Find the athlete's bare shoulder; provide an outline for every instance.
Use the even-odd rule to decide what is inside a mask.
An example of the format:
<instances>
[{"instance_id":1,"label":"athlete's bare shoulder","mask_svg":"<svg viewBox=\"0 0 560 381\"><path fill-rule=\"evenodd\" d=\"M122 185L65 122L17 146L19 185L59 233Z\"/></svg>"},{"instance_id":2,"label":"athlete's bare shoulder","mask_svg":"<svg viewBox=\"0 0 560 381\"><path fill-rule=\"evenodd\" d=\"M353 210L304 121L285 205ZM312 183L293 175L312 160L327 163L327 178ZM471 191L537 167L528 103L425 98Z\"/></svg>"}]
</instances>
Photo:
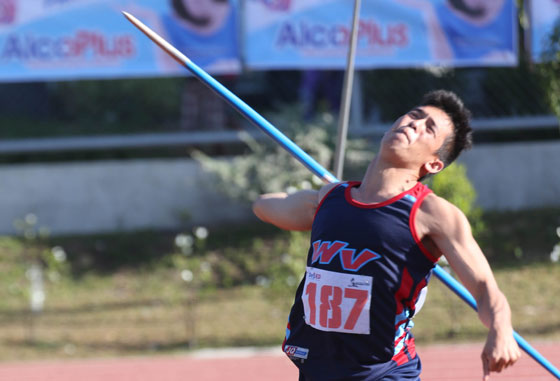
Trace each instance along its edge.
<instances>
[{"instance_id":1,"label":"athlete's bare shoulder","mask_svg":"<svg viewBox=\"0 0 560 381\"><path fill-rule=\"evenodd\" d=\"M437 234L453 234L465 229L470 231L470 226L463 212L455 205L441 197L431 193L424 200L420 206L417 216L417 225L420 225L425 233L430 235Z\"/></svg>"}]
</instances>

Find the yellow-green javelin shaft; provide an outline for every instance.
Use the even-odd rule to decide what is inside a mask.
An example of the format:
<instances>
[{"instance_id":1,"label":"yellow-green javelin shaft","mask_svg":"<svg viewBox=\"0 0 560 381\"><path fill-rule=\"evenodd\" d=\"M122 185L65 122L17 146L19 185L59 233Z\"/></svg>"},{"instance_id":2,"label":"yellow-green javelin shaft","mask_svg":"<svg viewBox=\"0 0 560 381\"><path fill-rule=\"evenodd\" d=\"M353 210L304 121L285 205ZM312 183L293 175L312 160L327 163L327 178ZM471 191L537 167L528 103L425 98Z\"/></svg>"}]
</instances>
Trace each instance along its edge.
<instances>
[{"instance_id":1,"label":"yellow-green javelin shaft","mask_svg":"<svg viewBox=\"0 0 560 381\"><path fill-rule=\"evenodd\" d=\"M185 67L196 77L225 100L250 121L266 133L281 145L305 166L309 169L326 183L337 182L336 178L326 170L310 156L284 135L269 122L239 98L193 62L182 53L144 24L129 13L123 12L126 18L138 28L179 63Z\"/></svg>"},{"instance_id":2,"label":"yellow-green javelin shaft","mask_svg":"<svg viewBox=\"0 0 560 381\"><path fill-rule=\"evenodd\" d=\"M183 54L148 27L133 16L126 12L122 12L126 18L138 28L179 63L184 66L194 75L218 95L220 96L282 146L316 175L327 183L339 182L337 178L325 169L275 127L249 106L202 69L195 64ZM474 309L477 309L476 301L464 286L463 286L437 264L434 269L434 274L446 285ZM555 367L515 331L514 336L520 347L556 377L560 380L560 372Z\"/></svg>"}]
</instances>

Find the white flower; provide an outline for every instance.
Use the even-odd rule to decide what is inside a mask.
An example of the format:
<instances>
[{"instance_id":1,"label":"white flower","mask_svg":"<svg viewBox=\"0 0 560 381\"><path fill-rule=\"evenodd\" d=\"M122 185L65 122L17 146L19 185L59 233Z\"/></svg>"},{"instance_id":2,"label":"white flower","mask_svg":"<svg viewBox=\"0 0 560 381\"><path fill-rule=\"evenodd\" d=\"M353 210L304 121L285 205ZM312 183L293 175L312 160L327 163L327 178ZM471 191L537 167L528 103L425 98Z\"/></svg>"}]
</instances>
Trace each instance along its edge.
<instances>
[{"instance_id":1,"label":"white flower","mask_svg":"<svg viewBox=\"0 0 560 381\"><path fill-rule=\"evenodd\" d=\"M301 182L300 187L303 189L307 190L312 188L312 184L309 181L305 180Z\"/></svg>"},{"instance_id":2,"label":"white flower","mask_svg":"<svg viewBox=\"0 0 560 381\"><path fill-rule=\"evenodd\" d=\"M194 276L192 272L193 271L187 270L189 269L185 269L181 271L181 276L182 280L186 282L190 282L193 280Z\"/></svg>"},{"instance_id":3,"label":"white flower","mask_svg":"<svg viewBox=\"0 0 560 381\"><path fill-rule=\"evenodd\" d=\"M270 280L266 277L262 275L258 275L256 279L256 284L259 286L264 287L268 287L270 284Z\"/></svg>"},{"instance_id":4,"label":"white flower","mask_svg":"<svg viewBox=\"0 0 560 381\"><path fill-rule=\"evenodd\" d=\"M209 234L208 229L204 227L196 227L194 230L194 234L198 239L202 239L203 240L207 238Z\"/></svg>"},{"instance_id":5,"label":"white flower","mask_svg":"<svg viewBox=\"0 0 560 381\"><path fill-rule=\"evenodd\" d=\"M25 217L24 219L27 224L30 225L34 225L37 223L38 219L36 215L32 213L28 213Z\"/></svg>"},{"instance_id":6,"label":"white flower","mask_svg":"<svg viewBox=\"0 0 560 381\"><path fill-rule=\"evenodd\" d=\"M560 227L557 227L556 232L557 235L560 239Z\"/></svg>"},{"instance_id":7,"label":"white flower","mask_svg":"<svg viewBox=\"0 0 560 381\"><path fill-rule=\"evenodd\" d=\"M66 260L67 256L63 248L59 246L56 246L51 249L52 254L54 258L57 262L63 262Z\"/></svg>"},{"instance_id":8,"label":"white flower","mask_svg":"<svg viewBox=\"0 0 560 381\"><path fill-rule=\"evenodd\" d=\"M175 238L175 245L180 248L187 248L191 247L193 243L193 237L187 234L178 234Z\"/></svg>"},{"instance_id":9,"label":"white flower","mask_svg":"<svg viewBox=\"0 0 560 381\"><path fill-rule=\"evenodd\" d=\"M312 180L313 184L317 186L323 185L324 184L323 182L318 176L314 175L313 174Z\"/></svg>"},{"instance_id":10,"label":"white flower","mask_svg":"<svg viewBox=\"0 0 560 381\"><path fill-rule=\"evenodd\" d=\"M551 261L555 263L559 261L560 259L560 244L558 244L554 246L553 250L550 255L550 257Z\"/></svg>"},{"instance_id":11,"label":"white flower","mask_svg":"<svg viewBox=\"0 0 560 381\"><path fill-rule=\"evenodd\" d=\"M323 122L328 124L333 122L334 120L334 118L332 114L328 113L324 113L322 116Z\"/></svg>"},{"instance_id":12,"label":"white flower","mask_svg":"<svg viewBox=\"0 0 560 381\"><path fill-rule=\"evenodd\" d=\"M297 188L293 186L289 186L286 190L286 193L291 194L295 193L297 190Z\"/></svg>"},{"instance_id":13,"label":"white flower","mask_svg":"<svg viewBox=\"0 0 560 381\"><path fill-rule=\"evenodd\" d=\"M297 281L295 277L293 276L288 276L286 279L286 284L289 286L293 286L295 285Z\"/></svg>"}]
</instances>

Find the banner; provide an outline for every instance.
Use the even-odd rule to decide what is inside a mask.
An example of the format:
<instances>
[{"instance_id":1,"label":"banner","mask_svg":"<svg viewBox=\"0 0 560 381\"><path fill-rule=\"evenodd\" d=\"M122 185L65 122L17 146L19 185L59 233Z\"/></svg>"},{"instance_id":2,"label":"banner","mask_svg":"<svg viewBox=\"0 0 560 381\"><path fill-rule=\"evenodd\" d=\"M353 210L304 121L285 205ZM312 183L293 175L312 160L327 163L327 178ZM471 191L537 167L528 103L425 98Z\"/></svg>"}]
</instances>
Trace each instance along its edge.
<instances>
[{"instance_id":1,"label":"banner","mask_svg":"<svg viewBox=\"0 0 560 381\"><path fill-rule=\"evenodd\" d=\"M513 0L490 0L486 1L454 0L371 0L362 2L360 18L356 68L379 67L404 67L428 65L476 66L516 65L517 61L517 11ZM246 0L246 6L244 39L246 50L246 64L252 68L344 68L351 31L351 24L354 0Z\"/></svg>"},{"instance_id":2,"label":"banner","mask_svg":"<svg viewBox=\"0 0 560 381\"><path fill-rule=\"evenodd\" d=\"M530 3L530 7L531 43L531 51L532 59L536 62L541 61L543 52L545 50L549 36L553 30L555 23L560 22L560 0L532 0Z\"/></svg>"},{"instance_id":3,"label":"banner","mask_svg":"<svg viewBox=\"0 0 560 381\"><path fill-rule=\"evenodd\" d=\"M0 0L0 81L66 80L70 79L183 75L188 73L125 19L120 11L125 10L136 16L173 44L204 69L212 73L237 73L240 69L237 35L238 9L235 0Z\"/></svg>"}]
</instances>

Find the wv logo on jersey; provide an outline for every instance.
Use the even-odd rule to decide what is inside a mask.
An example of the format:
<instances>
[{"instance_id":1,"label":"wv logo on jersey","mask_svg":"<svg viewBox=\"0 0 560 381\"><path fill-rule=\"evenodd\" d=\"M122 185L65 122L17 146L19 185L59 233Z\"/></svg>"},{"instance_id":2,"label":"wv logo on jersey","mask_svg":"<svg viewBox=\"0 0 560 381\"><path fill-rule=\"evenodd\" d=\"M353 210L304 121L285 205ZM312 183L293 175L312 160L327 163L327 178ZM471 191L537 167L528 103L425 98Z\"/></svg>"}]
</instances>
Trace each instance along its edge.
<instances>
[{"instance_id":1,"label":"wv logo on jersey","mask_svg":"<svg viewBox=\"0 0 560 381\"><path fill-rule=\"evenodd\" d=\"M322 264L328 264L338 255L340 259L342 267L346 270L355 272L357 271L366 264L381 257L381 255L369 249L365 249L356 255L356 249L347 248L348 244L347 242L337 241L318 241L313 242L312 264L318 261Z\"/></svg>"}]
</instances>

